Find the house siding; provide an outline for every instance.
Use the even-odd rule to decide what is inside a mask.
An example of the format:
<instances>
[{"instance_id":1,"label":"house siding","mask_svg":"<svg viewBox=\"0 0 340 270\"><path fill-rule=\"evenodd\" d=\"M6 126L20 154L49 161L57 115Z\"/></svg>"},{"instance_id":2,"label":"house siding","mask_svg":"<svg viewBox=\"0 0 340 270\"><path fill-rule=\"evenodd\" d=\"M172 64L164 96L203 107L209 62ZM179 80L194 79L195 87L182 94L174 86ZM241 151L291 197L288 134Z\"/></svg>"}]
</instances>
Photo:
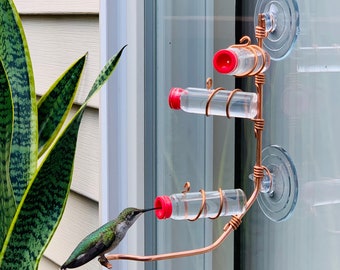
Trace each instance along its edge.
<instances>
[{"instance_id":1,"label":"house siding","mask_svg":"<svg viewBox=\"0 0 340 270\"><path fill-rule=\"evenodd\" d=\"M41 95L47 91L52 83L74 62L88 52L87 62L73 109L73 114L85 98L100 69L99 7L99 0L62 0L58 1L50 0L14 0L22 19L32 60L37 94ZM90 103L82 122L79 133L71 191L62 220L40 263L39 270L58 269L67 258L76 245L89 233L99 226L99 192L100 170L100 158L99 107L99 98L95 97ZM95 260L78 269L102 269Z\"/></svg>"}]
</instances>

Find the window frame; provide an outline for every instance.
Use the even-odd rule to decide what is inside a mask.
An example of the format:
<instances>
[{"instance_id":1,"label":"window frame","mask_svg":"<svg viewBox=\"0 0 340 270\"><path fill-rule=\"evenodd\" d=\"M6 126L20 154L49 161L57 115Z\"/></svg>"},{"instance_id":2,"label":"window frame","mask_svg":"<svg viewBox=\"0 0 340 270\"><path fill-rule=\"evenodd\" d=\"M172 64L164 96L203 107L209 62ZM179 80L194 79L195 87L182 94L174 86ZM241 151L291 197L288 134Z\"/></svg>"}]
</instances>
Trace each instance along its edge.
<instances>
[{"instance_id":1,"label":"window frame","mask_svg":"<svg viewBox=\"0 0 340 270\"><path fill-rule=\"evenodd\" d=\"M100 217L100 223L104 223L116 217L120 211L128 206L143 207L144 203L144 120L144 8L144 2L138 0L120 1L100 0L100 7L101 64L102 66L125 45L128 44L115 71L101 91L99 111L102 143ZM138 221L138 226L133 226L122 243L113 251L116 253L129 253L142 254L144 250L144 225L142 221ZM140 269L141 265L130 261L112 262L114 268L121 269Z\"/></svg>"}]
</instances>

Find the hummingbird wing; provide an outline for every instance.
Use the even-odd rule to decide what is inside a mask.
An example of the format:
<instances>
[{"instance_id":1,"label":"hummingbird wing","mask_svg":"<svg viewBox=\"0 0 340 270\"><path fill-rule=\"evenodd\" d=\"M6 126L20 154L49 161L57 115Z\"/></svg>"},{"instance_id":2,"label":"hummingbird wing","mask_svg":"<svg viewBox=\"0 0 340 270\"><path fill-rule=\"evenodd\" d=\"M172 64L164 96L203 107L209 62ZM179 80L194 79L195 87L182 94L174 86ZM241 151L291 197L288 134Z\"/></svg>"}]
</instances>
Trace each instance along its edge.
<instances>
[{"instance_id":1,"label":"hummingbird wing","mask_svg":"<svg viewBox=\"0 0 340 270\"><path fill-rule=\"evenodd\" d=\"M79 254L75 255L72 253L70 257L61 267L61 269L71 268L75 268L85 264L101 254L104 249L105 251L106 247L103 243L99 243L89 248L86 252Z\"/></svg>"},{"instance_id":2,"label":"hummingbird wing","mask_svg":"<svg viewBox=\"0 0 340 270\"><path fill-rule=\"evenodd\" d=\"M96 257L106 252L111 246L115 239L115 235L112 232L112 224L109 222L98 229L83 239L78 245L67 260L61 267L61 269L71 268L75 268L80 266L90 261ZM109 233L111 237L107 237Z\"/></svg>"}]
</instances>

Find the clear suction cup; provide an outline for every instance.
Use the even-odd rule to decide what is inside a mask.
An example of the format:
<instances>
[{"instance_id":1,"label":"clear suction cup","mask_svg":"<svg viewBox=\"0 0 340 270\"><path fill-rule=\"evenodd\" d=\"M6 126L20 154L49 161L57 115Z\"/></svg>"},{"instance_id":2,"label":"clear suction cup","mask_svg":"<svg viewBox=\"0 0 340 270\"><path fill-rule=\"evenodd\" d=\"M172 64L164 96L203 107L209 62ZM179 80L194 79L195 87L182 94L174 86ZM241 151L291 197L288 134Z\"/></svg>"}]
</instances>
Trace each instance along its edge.
<instances>
[{"instance_id":1,"label":"clear suction cup","mask_svg":"<svg viewBox=\"0 0 340 270\"><path fill-rule=\"evenodd\" d=\"M264 41L264 48L270 55L272 60L280 60L287 56L291 50L296 40L297 36L299 32L299 13L298 6L295 0L258 0L255 9L254 18L255 28L258 24L258 14L264 14L266 18L266 29L269 33L267 38Z\"/></svg>"},{"instance_id":2,"label":"clear suction cup","mask_svg":"<svg viewBox=\"0 0 340 270\"><path fill-rule=\"evenodd\" d=\"M262 182L261 192L258 197L258 202L263 213L271 220L277 222L283 221L289 218L296 206L298 193L298 181L295 167L291 159L285 150L279 146L269 146L262 150L263 160L263 166L267 167L271 174L272 183L269 176L265 174L264 178Z\"/></svg>"}]
</instances>

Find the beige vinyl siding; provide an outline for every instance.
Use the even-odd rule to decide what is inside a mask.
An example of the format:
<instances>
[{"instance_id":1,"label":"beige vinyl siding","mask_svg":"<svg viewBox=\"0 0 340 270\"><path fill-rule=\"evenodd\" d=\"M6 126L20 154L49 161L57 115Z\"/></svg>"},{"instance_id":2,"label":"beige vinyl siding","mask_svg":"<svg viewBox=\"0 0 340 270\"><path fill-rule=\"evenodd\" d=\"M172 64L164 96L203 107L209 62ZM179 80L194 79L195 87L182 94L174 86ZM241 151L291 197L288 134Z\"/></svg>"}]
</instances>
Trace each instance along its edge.
<instances>
[{"instance_id":1,"label":"beige vinyl siding","mask_svg":"<svg viewBox=\"0 0 340 270\"><path fill-rule=\"evenodd\" d=\"M100 151L100 144L99 121L98 109L92 108L87 108L85 111L80 128L77 144L76 155L74 166L72 186L72 190L94 201L99 202L99 191L100 159L101 152ZM78 108L78 106L74 106L70 114L69 120L71 118Z\"/></svg>"},{"instance_id":2,"label":"beige vinyl siding","mask_svg":"<svg viewBox=\"0 0 340 270\"><path fill-rule=\"evenodd\" d=\"M48 259L49 258L43 257L40 262L39 267L39 269L49 269L54 270L52 269L57 269L60 267L53 262Z\"/></svg>"},{"instance_id":3,"label":"beige vinyl siding","mask_svg":"<svg viewBox=\"0 0 340 270\"><path fill-rule=\"evenodd\" d=\"M72 13L77 14L99 14L99 0L57 0L59 1L51 0L15 0L17 8L21 14L63 14L68 13L68 14Z\"/></svg>"},{"instance_id":4,"label":"beige vinyl siding","mask_svg":"<svg viewBox=\"0 0 340 270\"><path fill-rule=\"evenodd\" d=\"M79 104L84 101L88 92L100 69L99 64L100 55L99 48L99 22L98 16L92 15L81 15L77 16L73 15L21 15L24 24L26 36L30 49L35 77L36 91L40 95L47 91L51 85L68 67L85 54L88 53L86 64L79 91L76 101ZM99 104L98 95L90 101L90 106L98 108Z\"/></svg>"},{"instance_id":5,"label":"beige vinyl siding","mask_svg":"<svg viewBox=\"0 0 340 270\"><path fill-rule=\"evenodd\" d=\"M68 203L66 207L64 215L59 227L55 234L53 239L46 250L45 253L46 258L59 265L63 263L68 255L72 252L74 248L84 237L97 228L98 224L98 203L87 199L73 191L70 195ZM95 269L99 267L98 263L96 260L84 266L79 269ZM40 267L39 269L44 269Z\"/></svg>"},{"instance_id":6,"label":"beige vinyl siding","mask_svg":"<svg viewBox=\"0 0 340 270\"><path fill-rule=\"evenodd\" d=\"M46 92L54 81L74 62L88 51L88 59L73 111L73 113L84 100L94 80L100 69L100 57L99 50L100 46L99 27L99 0L62 0L58 1L48 0L14 0L23 22L32 60L37 94L41 95ZM90 103L90 107L86 110L79 132L72 187L63 218L40 263L39 270L59 269L60 265L65 261L75 246L90 232L99 226L99 207L100 155L100 139L98 115L99 98L95 97ZM102 269L95 259L94 261L77 269Z\"/></svg>"}]
</instances>

